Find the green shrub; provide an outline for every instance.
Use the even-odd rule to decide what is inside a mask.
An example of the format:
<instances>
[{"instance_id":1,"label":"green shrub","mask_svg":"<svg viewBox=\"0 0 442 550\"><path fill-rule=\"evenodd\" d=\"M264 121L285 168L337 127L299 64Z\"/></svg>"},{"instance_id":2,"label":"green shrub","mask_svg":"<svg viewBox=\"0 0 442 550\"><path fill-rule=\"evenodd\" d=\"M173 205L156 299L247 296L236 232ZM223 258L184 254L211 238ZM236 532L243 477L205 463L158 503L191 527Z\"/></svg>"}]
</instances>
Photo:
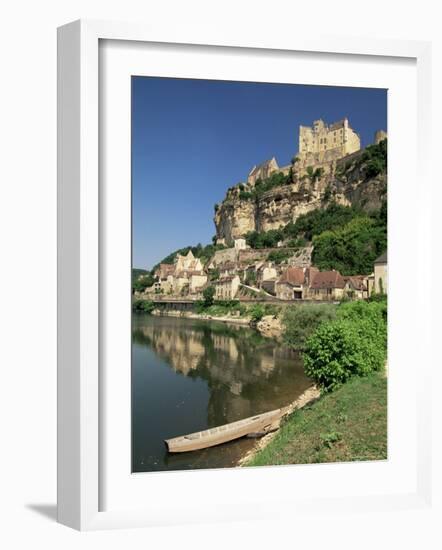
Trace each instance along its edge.
<instances>
[{"instance_id":1,"label":"green shrub","mask_svg":"<svg viewBox=\"0 0 442 550\"><path fill-rule=\"evenodd\" d=\"M265 307L261 304L255 304L249 308L248 312L251 317L251 320L256 323L260 321L264 316L266 314Z\"/></svg>"},{"instance_id":2,"label":"green shrub","mask_svg":"<svg viewBox=\"0 0 442 550\"><path fill-rule=\"evenodd\" d=\"M334 230L327 230L313 238L314 248L312 262L321 270L337 269L342 275L349 275L355 273L369 273L373 268L373 263L378 256L387 249L387 226L372 218L364 215L353 219L345 225Z\"/></svg>"},{"instance_id":3,"label":"green shrub","mask_svg":"<svg viewBox=\"0 0 442 550\"><path fill-rule=\"evenodd\" d=\"M256 249L265 248L273 248L277 246L278 242L283 239L283 234L281 230L270 230L265 232L261 232L253 231L246 234L246 241L248 245L252 248Z\"/></svg>"},{"instance_id":4,"label":"green shrub","mask_svg":"<svg viewBox=\"0 0 442 550\"><path fill-rule=\"evenodd\" d=\"M137 278L133 280L132 285L132 292L144 292L145 289L152 286L153 285L155 281L154 277L150 272L146 272L146 273L139 276Z\"/></svg>"},{"instance_id":5,"label":"green shrub","mask_svg":"<svg viewBox=\"0 0 442 550\"><path fill-rule=\"evenodd\" d=\"M206 305L205 300L200 300L195 302L195 309L196 313L201 314L216 316L223 316L239 312L240 316L246 314L246 307L237 300L214 300L212 304Z\"/></svg>"},{"instance_id":6,"label":"green shrub","mask_svg":"<svg viewBox=\"0 0 442 550\"><path fill-rule=\"evenodd\" d=\"M387 340L386 305L381 303L368 303L359 301L341 304L337 311L337 320L321 324L311 337L306 342L303 357L305 373L310 377L325 391L334 390L354 375L365 376L383 367L386 358Z\"/></svg>"},{"instance_id":7,"label":"green shrub","mask_svg":"<svg viewBox=\"0 0 442 550\"><path fill-rule=\"evenodd\" d=\"M214 302L215 288L212 286L207 286L203 291L203 298L204 306L207 307L211 306Z\"/></svg>"},{"instance_id":8,"label":"green shrub","mask_svg":"<svg viewBox=\"0 0 442 550\"><path fill-rule=\"evenodd\" d=\"M283 339L286 345L297 350L304 348L306 340L311 336L321 323L333 320L336 314L336 307L331 305L307 304L305 305L296 305L285 308L282 319L282 323L284 328Z\"/></svg>"},{"instance_id":9,"label":"green shrub","mask_svg":"<svg viewBox=\"0 0 442 550\"><path fill-rule=\"evenodd\" d=\"M150 314L155 308L155 304L153 302L146 300L139 299L133 301L132 306L133 311L142 312Z\"/></svg>"},{"instance_id":10,"label":"green shrub","mask_svg":"<svg viewBox=\"0 0 442 550\"><path fill-rule=\"evenodd\" d=\"M386 324L387 320L387 300L384 295L383 299L372 301L353 301L340 304L340 305L337 311L337 318L351 320L356 322L361 319L364 319L371 322L378 329L382 331L386 340L387 333L386 335L387 328Z\"/></svg>"},{"instance_id":11,"label":"green shrub","mask_svg":"<svg viewBox=\"0 0 442 550\"><path fill-rule=\"evenodd\" d=\"M283 262L289 258L293 256L293 251L289 250L273 250L268 254L267 259L269 261L279 264Z\"/></svg>"}]
</instances>

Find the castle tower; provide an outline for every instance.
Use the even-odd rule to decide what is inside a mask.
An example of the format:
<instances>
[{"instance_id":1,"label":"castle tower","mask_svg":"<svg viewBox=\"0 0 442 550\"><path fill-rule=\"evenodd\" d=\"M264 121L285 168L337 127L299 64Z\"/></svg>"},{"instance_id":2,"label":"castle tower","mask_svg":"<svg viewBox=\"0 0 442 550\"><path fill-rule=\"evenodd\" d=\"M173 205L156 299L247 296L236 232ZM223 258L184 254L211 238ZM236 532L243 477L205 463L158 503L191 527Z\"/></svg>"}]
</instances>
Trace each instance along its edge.
<instances>
[{"instance_id":1,"label":"castle tower","mask_svg":"<svg viewBox=\"0 0 442 550\"><path fill-rule=\"evenodd\" d=\"M360 150L360 139L358 135L350 126L347 118L345 118L328 126L322 119L313 121L313 127L300 126L299 131L299 156L303 165L312 165L331 162L354 152Z\"/></svg>"},{"instance_id":2,"label":"castle tower","mask_svg":"<svg viewBox=\"0 0 442 550\"><path fill-rule=\"evenodd\" d=\"M387 139L387 132L383 130L377 130L375 133L374 140L375 144L378 144L385 139Z\"/></svg>"}]
</instances>

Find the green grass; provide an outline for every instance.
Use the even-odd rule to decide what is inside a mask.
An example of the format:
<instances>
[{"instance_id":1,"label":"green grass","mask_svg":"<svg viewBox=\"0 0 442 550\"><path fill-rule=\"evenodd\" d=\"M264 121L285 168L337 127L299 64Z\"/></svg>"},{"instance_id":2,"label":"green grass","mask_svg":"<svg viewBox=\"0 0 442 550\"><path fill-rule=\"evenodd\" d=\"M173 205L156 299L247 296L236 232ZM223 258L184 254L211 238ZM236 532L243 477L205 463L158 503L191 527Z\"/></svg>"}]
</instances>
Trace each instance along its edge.
<instances>
[{"instance_id":1,"label":"green grass","mask_svg":"<svg viewBox=\"0 0 442 550\"><path fill-rule=\"evenodd\" d=\"M247 462L246 466L342 462L366 460L379 460L387 458L387 379L379 372L364 378L354 377L335 392L323 395L320 399L291 414L282 425L279 431L270 443Z\"/></svg>"}]
</instances>

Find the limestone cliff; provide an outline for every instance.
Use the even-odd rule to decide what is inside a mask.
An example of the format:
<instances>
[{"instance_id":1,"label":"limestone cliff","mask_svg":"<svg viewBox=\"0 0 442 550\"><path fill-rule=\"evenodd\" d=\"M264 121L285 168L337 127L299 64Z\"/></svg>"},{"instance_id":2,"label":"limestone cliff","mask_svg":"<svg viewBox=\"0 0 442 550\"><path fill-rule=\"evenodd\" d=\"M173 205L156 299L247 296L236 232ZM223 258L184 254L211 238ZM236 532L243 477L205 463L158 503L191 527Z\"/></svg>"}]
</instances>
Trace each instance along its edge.
<instances>
[{"instance_id":1,"label":"limestone cliff","mask_svg":"<svg viewBox=\"0 0 442 550\"><path fill-rule=\"evenodd\" d=\"M291 180L264 193L254 193L254 185L243 184L229 189L223 202L217 206L214 219L217 237L222 242L230 244L236 239L244 237L250 231L266 231L282 227L290 222L294 222L299 216L317 208L324 207L332 200L343 205L357 205L366 210L378 209L386 196L387 182L387 175L385 170L371 177L368 172L363 150L331 163L325 167L321 165L321 175L314 177L310 176L293 166Z\"/></svg>"}]
</instances>

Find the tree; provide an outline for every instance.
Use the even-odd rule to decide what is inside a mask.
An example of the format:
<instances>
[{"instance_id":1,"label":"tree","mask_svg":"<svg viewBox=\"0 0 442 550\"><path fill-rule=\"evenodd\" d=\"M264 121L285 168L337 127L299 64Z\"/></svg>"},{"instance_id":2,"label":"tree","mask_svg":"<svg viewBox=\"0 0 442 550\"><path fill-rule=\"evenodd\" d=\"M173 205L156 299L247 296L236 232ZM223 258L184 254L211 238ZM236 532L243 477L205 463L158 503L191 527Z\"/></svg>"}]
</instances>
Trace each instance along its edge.
<instances>
[{"instance_id":1,"label":"tree","mask_svg":"<svg viewBox=\"0 0 442 550\"><path fill-rule=\"evenodd\" d=\"M345 275L370 273L373 268L373 262L387 248L387 230L386 226L367 216L358 216L342 227L335 230L327 230L313 238L313 262L319 269L324 270L336 269Z\"/></svg>"},{"instance_id":2,"label":"tree","mask_svg":"<svg viewBox=\"0 0 442 550\"><path fill-rule=\"evenodd\" d=\"M145 289L152 286L154 284L155 280L151 272L148 272L147 274L139 276L135 281L133 281L132 287L132 291L135 292L144 292Z\"/></svg>"},{"instance_id":3,"label":"tree","mask_svg":"<svg viewBox=\"0 0 442 550\"><path fill-rule=\"evenodd\" d=\"M214 301L215 292L215 288L213 286L209 286L204 289L203 294L204 307L209 307L213 305Z\"/></svg>"}]
</instances>

